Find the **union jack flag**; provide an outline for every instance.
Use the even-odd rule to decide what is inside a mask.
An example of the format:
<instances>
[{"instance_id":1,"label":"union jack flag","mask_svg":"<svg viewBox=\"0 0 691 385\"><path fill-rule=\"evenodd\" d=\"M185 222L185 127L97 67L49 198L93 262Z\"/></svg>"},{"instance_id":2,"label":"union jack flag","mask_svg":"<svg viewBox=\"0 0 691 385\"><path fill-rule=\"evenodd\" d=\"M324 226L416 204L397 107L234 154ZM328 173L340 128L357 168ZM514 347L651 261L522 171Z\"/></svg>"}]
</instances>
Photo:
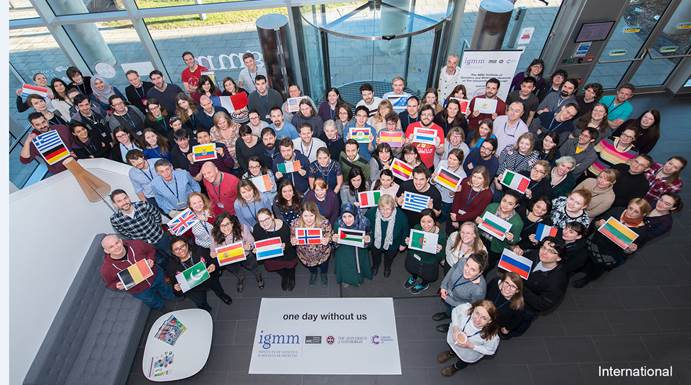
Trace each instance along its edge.
<instances>
[{"instance_id":1,"label":"union jack flag","mask_svg":"<svg viewBox=\"0 0 691 385\"><path fill-rule=\"evenodd\" d=\"M198 218L195 215L191 210L192 209L187 208L170 221L168 222L169 232L176 236L180 236L199 222Z\"/></svg>"}]
</instances>

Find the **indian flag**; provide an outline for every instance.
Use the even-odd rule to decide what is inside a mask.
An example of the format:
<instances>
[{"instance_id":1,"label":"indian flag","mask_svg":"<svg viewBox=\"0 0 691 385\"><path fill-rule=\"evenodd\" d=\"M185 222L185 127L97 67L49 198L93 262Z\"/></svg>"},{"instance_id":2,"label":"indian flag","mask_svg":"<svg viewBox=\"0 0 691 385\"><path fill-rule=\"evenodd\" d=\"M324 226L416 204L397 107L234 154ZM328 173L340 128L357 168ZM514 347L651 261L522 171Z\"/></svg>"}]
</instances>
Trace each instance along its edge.
<instances>
[{"instance_id":1,"label":"indian flag","mask_svg":"<svg viewBox=\"0 0 691 385\"><path fill-rule=\"evenodd\" d=\"M624 250L628 247L637 239L638 235L633 231L615 218L611 217L597 230Z\"/></svg>"},{"instance_id":2,"label":"indian flag","mask_svg":"<svg viewBox=\"0 0 691 385\"><path fill-rule=\"evenodd\" d=\"M404 181L411 179L413 167L403 161L398 159L393 159L391 166L391 170L394 176Z\"/></svg>"},{"instance_id":3,"label":"indian flag","mask_svg":"<svg viewBox=\"0 0 691 385\"><path fill-rule=\"evenodd\" d=\"M202 144L193 146L192 153L194 162L196 162L217 159L216 147L216 143L210 143L208 144Z\"/></svg>"},{"instance_id":4,"label":"indian flag","mask_svg":"<svg viewBox=\"0 0 691 385\"><path fill-rule=\"evenodd\" d=\"M176 279L181 289L184 293L190 290L199 285L210 278L208 271L204 262L202 260L196 264L176 275Z\"/></svg>"},{"instance_id":5,"label":"indian flag","mask_svg":"<svg viewBox=\"0 0 691 385\"><path fill-rule=\"evenodd\" d=\"M529 178L520 174L510 170L506 170L504 173L500 182L504 185L525 195L525 193L529 186L530 182Z\"/></svg>"},{"instance_id":6,"label":"indian flag","mask_svg":"<svg viewBox=\"0 0 691 385\"><path fill-rule=\"evenodd\" d=\"M507 271L516 273L520 276L525 280L527 280L531 271L532 267L532 261L529 259L518 255L510 250L505 248L502 253L498 266L500 268Z\"/></svg>"},{"instance_id":7,"label":"indian flag","mask_svg":"<svg viewBox=\"0 0 691 385\"><path fill-rule=\"evenodd\" d=\"M512 226L510 223L501 218L496 215L489 212L485 212L482 217L482 222L477 226L482 230L488 233L492 236L502 241L504 240L507 232L509 232Z\"/></svg>"},{"instance_id":8,"label":"indian flag","mask_svg":"<svg viewBox=\"0 0 691 385\"><path fill-rule=\"evenodd\" d=\"M277 166L277 171L283 173L283 174L295 172L301 170L301 165L299 161L291 161L293 162L289 162L279 163Z\"/></svg>"},{"instance_id":9,"label":"indian flag","mask_svg":"<svg viewBox=\"0 0 691 385\"><path fill-rule=\"evenodd\" d=\"M365 243L365 232L363 231L351 229L346 229L340 228L338 234L338 243L344 245L348 245L363 248Z\"/></svg>"},{"instance_id":10,"label":"indian flag","mask_svg":"<svg viewBox=\"0 0 691 385\"><path fill-rule=\"evenodd\" d=\"M415 250L436 254L436 248L438 241L438 234L434 233L426 232L414 229L411 229L409 235L409 243L408 245L410 249Z\"/></svg>"},{"instance_id":11,"label":"indian flag","mask_svg":"<svg viewBox=\"0 0 691 385\"><path fill-rule=\"evenodd\" d=\"M146 259L142 259L131 265L125 270L120 271L118 274L119 279L124 286L127 291L153 275L153 272L147 262Z\"/></svg>"},{"instance_id":12,"label":"indian flag","mask_svg":"<svg viewBox=\"0 0 691 385\"><path fill-rule=\"evenodd\" d=\"M239 262L247 260L246 259L245 251L243 245L243 241L239 241L228 245L219 247L215 249L219 265L219 266L223 266L234 263Z\"/></svg>"},{"instance_id":13,"label":"indian flag","mask_svg":"<svg viewBox=\"0 0 691 385\"><path fill-rule=\"evenodd\" d=\"M381 190L376 190L372 191L367 191L358 193L358 202L360 203L360 207L363 208L373 207L378 205L379 200L381 196Z\"/></svg>"},{"instance_id":14,"label":"indian flag","mask_svg":"<svg viewBox=\"0 0 691 385\"><path fill-rule=\"evenodd\" d=\"M535 235L536 240L540 241L544 238L549 236L554 237L556 237L558 232L558 228L540 223L537 226L536 230Z\"/></svg>"},{"instance_id":15,"label":"indian flag","mask_svg":"<svg viewBox=\"0 0 691 385\"><path fill-rule=\"evenodd\" d=\"M436 177L436 182L443 187L447 188L453 192L456 192L459 184L462 178L445 168L441 168L438 173Z\"/></svg>"},{"instance_id":16,"label":"indian flag","mask_svg":"<svg viewBox=\"0 0 691 385\"><path fill-rule=\"evenodd\" d=\"M261 240L255 242L255 252L257 261L283 256L284 254L283 249L283 245L282 241L280 237L274 237Z\"/></svg>"},{"instance_id":17,"label":"indian flag","mask_svg":"<svg viewBox=\"0 0 691 385\"><path fill-rule=\"evenodd\" d=\"M271 190L273 186L270 176L266 174L251 178L252 183L257 187L259 191L263 193L271 191Z\"/></svg>"},{"instance_id":18,"label":"indian flag","mask_svg":"<svg viewBox=\"0 0 691 385\"><path fill-rule=\"evenodd\" d=\"M379 132L380 139L382 143L387 143L393 148L397 148L402 147L403 143L403 133L400 131L393 131L383 130Z\"/></svg>"}]
</instances>

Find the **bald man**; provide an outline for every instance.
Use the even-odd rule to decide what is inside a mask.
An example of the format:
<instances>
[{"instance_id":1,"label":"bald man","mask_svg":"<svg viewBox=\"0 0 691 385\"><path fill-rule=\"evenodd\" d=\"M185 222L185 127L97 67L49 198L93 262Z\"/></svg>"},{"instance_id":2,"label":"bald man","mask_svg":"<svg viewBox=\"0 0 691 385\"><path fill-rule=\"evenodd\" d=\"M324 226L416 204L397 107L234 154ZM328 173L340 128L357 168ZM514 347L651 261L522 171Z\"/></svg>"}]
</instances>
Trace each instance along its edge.
<instances>
[{"instance_id":1,"label":"bald man","mask_svg":"<svg viewBox=\"0 0 691 385\"><path fill-rule=\"evenodd\" d=\"M239 179L232 174L220 171L213 162L208 161L203 164L200 172L203 178L203 182L209 198L212 203L212 213L217 216L224 212L235 215L234 203L237 198L238 191Z\"/></svg>"},{"instance_id":2,"label":"bald man","mask_svg":"<svg viewBox=\"0 0 691 385\"><path fill-rule=\"evenodd\" d=\"M100 269L101 276L108 288L125 291L139 299L152 309L162 311L164 307L164 300L173 300L175 296L170 286L164 282L164 271L156 265L156 251L154 247L144 241L136 240L123 240L115 234L111 234L104 237L101 243L105 254L103 263ZM152 276L127 289L117 274L126 269L144 259L153 272Z\"/></svg>"},{"instance_id":3,"label":"bald man","mask_svg":"<svg viewBox=\"0 0 691 385\"><path fill-rule=\"evenodd\" d=\"M496 153L499 154L508 146L513 146L521 135L528 132L528 126L521 120L524 110L524 105L520 102L516 101L511 103L506 109L506 115L499 116L494 120L493 127L493 133L496 137L498 145Z\"/></svg>"}]
</instances>

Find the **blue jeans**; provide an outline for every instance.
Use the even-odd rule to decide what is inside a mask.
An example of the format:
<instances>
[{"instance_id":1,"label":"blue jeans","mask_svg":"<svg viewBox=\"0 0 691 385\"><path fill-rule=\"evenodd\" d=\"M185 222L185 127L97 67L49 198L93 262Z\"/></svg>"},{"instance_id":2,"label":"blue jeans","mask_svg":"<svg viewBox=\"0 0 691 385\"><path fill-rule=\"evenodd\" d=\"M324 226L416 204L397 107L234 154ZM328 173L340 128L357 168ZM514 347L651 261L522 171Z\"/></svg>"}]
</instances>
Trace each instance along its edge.
<instances>
[{"instance_id":1,"label":"blue jeans","mask_svg":"<svg viewBox=\"0 0 691 385\"><path fill-rule=\"evenodd\" d=\"M159 268L152 284L150 288L140 293L133 294L134 297L139 299L154 310L161 310L164 306L164 300L172 300L176 298L170 286L165 283L163 271Z\"/></svg>"}]
</instances>

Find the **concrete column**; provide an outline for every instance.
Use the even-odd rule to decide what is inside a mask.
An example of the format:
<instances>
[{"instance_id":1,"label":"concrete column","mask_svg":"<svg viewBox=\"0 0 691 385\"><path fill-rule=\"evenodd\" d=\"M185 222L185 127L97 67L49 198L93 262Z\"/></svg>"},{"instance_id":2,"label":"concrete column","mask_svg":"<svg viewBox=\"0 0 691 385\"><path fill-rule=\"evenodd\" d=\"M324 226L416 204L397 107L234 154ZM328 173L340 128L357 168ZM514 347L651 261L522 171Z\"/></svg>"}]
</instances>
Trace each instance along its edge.
<instances>
[{"instance_id":1,"label":"concrete column","mask_svg":"<svg viewBox=\"0 0 691 385\"><path fill-rule=\"evenodd\" d=\"M288 86L295 80L295 72L292 66L290 50L288 44L288 17L278 14L268 14L260 17L256 22L265 67L266 67L271 86L286 96L288 95Z\"/></svg>"}]
</instances>

